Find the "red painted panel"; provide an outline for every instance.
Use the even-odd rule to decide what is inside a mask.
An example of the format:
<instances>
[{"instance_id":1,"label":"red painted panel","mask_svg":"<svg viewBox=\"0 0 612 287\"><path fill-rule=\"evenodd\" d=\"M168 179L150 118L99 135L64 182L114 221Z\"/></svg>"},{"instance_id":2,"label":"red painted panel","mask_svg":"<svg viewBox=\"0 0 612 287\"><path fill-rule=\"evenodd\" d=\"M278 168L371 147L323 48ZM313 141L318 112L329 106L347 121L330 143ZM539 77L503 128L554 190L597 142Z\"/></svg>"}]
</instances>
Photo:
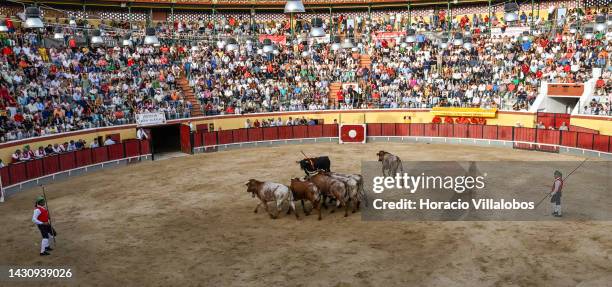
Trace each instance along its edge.
<instances>
[{"instance_id":1,"label":"red painted panel","mask_svg":"<svg viewBox=\"0 0 612 287\"><path fill-rule=\"evenodd\" d=\"M323 126L321 125L315 125L311 126L308 126L308 137L311 138L318 138L323 137Z\"/></svg>"},{"instance_id":2,"label":"red painted panel","mask_svg":"<svg viewBox=\"0 0 612 287\"><path fill-rule=\"evenodd\" d=\"M92 151L93 159L93 163L98 163L108 161L108 150L106 146L101 147L93 148Z\"/></svg>"},{"instance_id":3,"label":"red painted panel","mask_svg":"<svg viewBox=\"0 0 612 287\"><path fill-rule=\"evenodd\" d=\"M197 125L196 126L196 130L201 133L207 132L208 130L208 124L199 124Z\"/></svg>"},{"instance_id":4,"label":"red painted panel","mask_svg":"<svg viewBox=\"0 0 612 287\"><path fill-rule=\"evenodd\" d=\"M562 132L555 130L548 130L538 129L537 132L537 142L539 143L552 144L559 144L560 142L560 133Z\"/></svg>"},{"instance_id":5,"label":"red painted panel","mask_svg":"<svg viewBox=\"0 0 612 287\"><path fill-rule=\"evenodd\" d=\"M92 153L91 149L87 148L84 149L76 151L75 158L76 156L76 166L79 167L89 165L93 163L92 154ZM136 143L140 145L141 142L136 141Z\"/></svg>"},{"instance_id":6,"label":"red painted panel","mask_svg":"<svg viewBox=\"0 0 612 287\"><path fill-rule=\"evenodd\" d=\"M141 140L140 143L140 151L141 155L144 155L151 154L150 140Z\"/></svg>"},{"instance_id":7,"label":"red painted panel","mask_svg":"<svg viewBox=\"0 0 612 287\"><path fill-rule=\"evenodd\" d=\"M546 116L543 117L538 115L537 120L539 124L540 122L547 128L548 128L555 125L555 119L554 115L549 115L551 116Z\"/></svg>"},{"instance_id":8,"label":"red painted panel","mask_svg":"<svg viewBox=\"0 0 612 287\"><path fill-rule=\"evenodd\" d=\"M484 134L483 128L485 127L482 125L469 125L468 128L468 136L471 138L475 138L482 139Z\"/></svg>"},{"instance_id":9,"label":"red painted panel","mask_svg":"<svg viewBox=\"0 0 612 287\"><path fill-rule=\"evenodd\" d=\"M516 127L518 128L514 128L514 140L517 141L531 142L535 142L535 129L529 128L520 128Z\"/></svg>"},{"instance_id":10,"label":"red painted panel","mask_svg":"<svg viewBox=\"0 0 612 287\"><path fill-rule=\"evenodd\" d=\"M413 123L415 124L410 124L410 136L423 136L424 134L424 124L418 123Z\"/></svg>"},{"instance_id":11,"label":"red painted panel","mask_svg":"<svg viewBox=\"0 0 612 287\"><path fill-rule=\"evenodd\" d=\"M439 126L438 124L434 124L430 123L424 125L424 136L437 137L439 136Z\"/></svg>"},{"instance_id":12,"label":"red painted panel","mask_svg":"<svg viewBox=\"0 0 612 287\"><path fill-rule=\"evenodd\" d=\"M194 151L192 149L191 136L191 129L189 125L180 125L180 141L181 151L184 153L190 154Z\"/></svg>"},{"instance_id":13,"label":"red painted panel","mask_svg":"<svg viewBox=\"0 0 612 287\"><path fill-rule=\"evenodd\" d=\"M204 145L207 146L212 146L217 144L217 132L213 132L215 131L211 132L205 132L204 135Z\"/></svg>"},{"instance_id":14,"label":"red painted panel","mask_svg":"<svg viewBox=\"0 0 612 287\"><path fill-rule=\"evenodd\" d=\"M513 140L513 127L509 126L500 126L498 127L498 131L497 138L500 140L505 140L509 141Z\"/></svg>"},{"instance_id":15,"label":"red painted panel","mask_svg":"<svg viewBox=\"0 0 612 287\"><path fill-rule=\"evenodd\" d=\"M203 132L201 131L197 131L193 133L193 143L194 147L202 147L203 145Z\"/></svg>"},{"instance_id":16,"label":"red painted panel","mask_svg":"<svg viewBox=\"0 0 612 287\"><path fill-rule=\"evenodd\" d=\"M371 124L367 124L367 135L370 136L381 136L382 134L382 128L381 124L375 123L369 123Z\"/></svg>"},{"instance_id":17,"label":"red painted panel","mask_svg":"<svg viewBox=\"0 0 612 287\"><path fill-rule=\"evenodd\" d=\"M232 130L224 130L222 131L218 131L218 144L229 144L235 142L233 141Z\"/></svg>"},{"instance_id":18,"label":"red painted panel","mask_svg":"<svg viewBox=\"0 0 612 287\"><path fill-rule=\"evenodd\" d=\"M498 137L498 126L491 126L485 125L483 128L483 138L486 139L497 139Z\"/></svg>"},{"instance_id":19,"label":"red painted panel","mask_svg":"<svg viewBox=\"0 0 612 287\"><path fill-rule=\"evenodd\" d=\"M124 152L123 145L121 144L116 144L108 146L108 156L109 160L115 160L124 158Z\"/></svg>"},{"instance_id":20,"label":"red painted panel","mask_svg":"<svg viewBox=\"0 0 612 287\"><path fill-rule=\"evenodd\" d=\"M9 186L10 184L9 170L8 166L6 166L0 169L0 176L2 180L2 186Z\"/></svg>"},{"instance_id":21,"label":"red painted panel","mask_svg":"<svg viewBox=\"0 0 612 287\"><path fill-rule=\"evenodd\" d=\"M60 154L59 157L60 171L64 171L76 168L76 156L75 158L76 152L67 152L69 153ZM122 146L122 144L118 144L116 145Z\"/></svg>"},{"instance_id":22,"label":"red painted panel","mask_svg":"<svg viewBox=\"0 0 612 287\"><path fill-rule=\"evenodd\" d=\"M595 135L594 138L594 142L593 149L596 150L606 152L610 151L609 150L609 136L601 135Z\"/></svg>"},{"instance_id":23,"label":"red painted panel","mask_svg":"<svg viewBox=\"0 0 612 287\"><path fill-rule=\"evenodd\" d=\"M10 184L14 184L22 182L26 180L27 179L26 174L26 167L25 163L21 162L17 162L19 163L10 164L9 166L10 172Z\"/></svg>"},{"instance_id":24,"label":"red painted panel","mask_svg":"<svg viewBox=\"0 0 612 287\"><path fill-rule=\"evenodd\" d=\"M117 133L113 134L107 135L110 136L113 141L117 143L121 141L121 138L119 133Z\"/></svg>"},{"instance_id":25,"label":"red painted panel","mask_svg":"<svg viewBox=\"0 0 612 287\"><path fill-rule=\"evenodd\" d=\"M307 138L308 135L307 126L293 126L293 138Z\"/></svg>"},{"instance_id":26,"label":"red painted panel","mask_svg":"<svg viewBox=\"0 0 612 287\"><path fill-rule=\"evenodd\" d=\"M232 130L233 142L237 143L240 142L245 142L249 141L249 132L247 129L243 128L242 129L238 129Z\"/></svg>"},{"instance_id":27,"label":"red painted panel","mask_svg":"<svg viewBox=\"0 0 612 287\"><path fill-rule=\"evenodd\" d=\"M577 145L577 132L569 131L562 131L561 134L561 145L571 147L576 147Z\"/></svg>"},{"instance_id":28,"label":"red painted panel","mask_svg":"<svg viewBox=\"0 0 612 287\"><path fill-rule=\"evenodd\" d=\"M453 137L454 132L453 131L454 129L453 124L439 124L439 136L442 137Z\"/></svg>"},{"instance_id":29,"label":"red painted panel","mask_svg":"<svg viewBox=\"0 0 612 287\"><path fill-rule=\"evenodd\" d=\"M396 136L409 136L410 126L410 124L396 124Z\"/></svg>"},{"instance_id":30,"label":"red painted panel","mask_svg":"<svg viewBox=\"0 0 612 287\"><path fill-rule=\"evenodd\" d=\"M267 128L263 128L263 139L266 140L277 140L278 138L278 131L277 127L265 127Z\"/></svg>"},{"instance_id":31,"label":"red painted panel","mask_svg":"<svg viewBox=\"0 0 612 287\"><path fill-rule=\"evenodd\" d=\"M278 127L278 138L281 139L292 139L293 137L293 128L290 126L282 126Z\"/></svg>"},{"instance_id":32,"label":"red painted panel","mask_svg":"<svg viewBox=\"0 0 612 287\"><path fill-rule=\"evenodd\" d=\"M593 142L594 134L590 133L578 132L577 139L577 147L585 149L593 149Z\"/></svg>"},{"instance_id":33,"label":"red painted panel","mask_svg":"<svg viewBox=\"0 0 612 287\"><path fill-rule=\"evenodd\" d=\"M137 140L126 140L128 141L124 141L125 152L125 156L128 157L134 157L139 155L140 154L139 149L139 141Z\"/></svg>"},{"instance_id":34,"label":"red painted panel","mask_svg":"<svg viewBox=\"0 0 612 287\"><path fill-rule=\"evenodd\" d=\"M599 131L594 129L587 128L578 126L570 125L569 128L570 131L573 131L587 133L599 134Z\"/></svg>"},{"instance_id":35,"label":"red painted panel","mask_svg":"<svg viewBox=\"0 0 612 287\"><path fill-rule=\"evenodd\" d=\"M453 130L453 137L460 138L468 138L468 125L464 124L455 124Z\"/></svg>"},{"instance_id":36,"label":"red painted panel","mask_svg":"<svg viewBox=\"0 0 612 287\"><path fill-rule=\"evenodd\" d=\"M324 125L323 126L323 137L338 137L338 130L339 128L337 124L326 124Z\"/></svg>"},{"instance_id":37,"label":"red painted panel","mask_svg":"<svg viewBox=\"0 0 612 287\"><path fill-rule=\"evenodd\" d=\"M549 144L555 144L555 145L560 143L560 131L554 130L548 130L538 129L537 131L537 135L536 139L538 143ZM556 146L537 146L537 149L543 151L554 152L558 152L559 148Z\"/></svg>"},{"instance_id":38,"label":"red painted panel","mask_svg":"<svg viewBox=\"0 0 612 287\"><path fill-rule=\"evenodd\" d=\"M52 155L44 158L43 159L44 174L47 175L56 173L60 171L59 168L59 156L57 155ZM106 150L103 146L102 149Z\"/></svg>"},{"instance_id":39,"label":"red painted panel","mask_svg":"<svg viewBox=\"0 0 612 287\"><path fill-rule=\"evenodd\" d=\"M384 136L394 136L396 135L395 124L391 123L385 123L381 124L381 135Z\"/></svg>"},{"instance_id":40,"label":"red painted panel","mask_svg":"<svg viewBox=\"0 0 612 287\"><path fill-rule=\"evenodd\" d=\"M263 140L262 128L250 128L252 129L248 129L248 141L259 141Z\"/></svg>"},{"instance_id":41,"label":"red painted panel","mask_svg":"<svg viewBox=\"0 0 612 287\"><path fill-rule=\"evenodd\" d=\"M36 178L41 177L44 175L43 166L43 160L41 159L37 159L29 161L26 164L26 171L28 179L32 179Z\"/></svg>"}]
</instances>

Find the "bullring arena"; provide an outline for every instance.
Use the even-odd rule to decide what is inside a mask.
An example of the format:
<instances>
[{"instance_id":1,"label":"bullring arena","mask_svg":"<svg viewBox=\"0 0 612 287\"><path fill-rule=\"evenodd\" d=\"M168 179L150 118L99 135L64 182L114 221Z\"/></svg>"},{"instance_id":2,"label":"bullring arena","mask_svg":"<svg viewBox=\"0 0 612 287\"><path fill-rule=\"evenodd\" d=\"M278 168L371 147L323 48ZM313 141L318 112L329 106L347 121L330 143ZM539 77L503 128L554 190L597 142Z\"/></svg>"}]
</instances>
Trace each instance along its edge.
<instances>
[{"instance_id":1,"label":"bullring arena","mask_svg":"<svg viewBox=\"0 0 612 287\"><path fill-rule=\"evenodd\" d=\"M451 0L265 0L102 0L0 1L0 286L554 286L612 286L612 7L609 0Z\"/></svg>"}]
</instances>

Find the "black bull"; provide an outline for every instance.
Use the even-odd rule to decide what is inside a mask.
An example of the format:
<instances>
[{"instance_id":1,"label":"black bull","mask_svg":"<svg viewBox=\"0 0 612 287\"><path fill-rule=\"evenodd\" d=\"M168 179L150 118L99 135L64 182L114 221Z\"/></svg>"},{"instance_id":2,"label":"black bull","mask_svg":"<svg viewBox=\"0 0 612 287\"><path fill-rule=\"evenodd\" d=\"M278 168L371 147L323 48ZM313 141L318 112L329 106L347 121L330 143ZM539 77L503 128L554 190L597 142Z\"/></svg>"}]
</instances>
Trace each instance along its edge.
<instances>
[{"instance_id":1,"label":"black bull","mask_svg":"<svg viewBox=\"0 0 612 287\"><path fill-rule=\"evenodd\" d=\"M302 170L304 170L307 176L311 173L312 173L318 170L323 170L327 172L331 172L330 168L331 164L328 156L321 156L323 157L308 158L298 161Z\"/></svg>"}]
</instances>

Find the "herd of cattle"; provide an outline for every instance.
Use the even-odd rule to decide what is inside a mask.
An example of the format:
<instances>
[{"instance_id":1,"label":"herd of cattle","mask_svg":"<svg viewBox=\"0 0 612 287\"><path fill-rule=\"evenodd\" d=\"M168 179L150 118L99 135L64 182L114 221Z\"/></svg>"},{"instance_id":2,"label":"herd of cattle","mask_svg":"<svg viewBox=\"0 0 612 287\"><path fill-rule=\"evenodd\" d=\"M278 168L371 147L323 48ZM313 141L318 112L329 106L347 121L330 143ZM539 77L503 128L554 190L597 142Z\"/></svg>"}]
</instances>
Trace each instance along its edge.
<instances>
[{"instance_id":1,"label":"herd of cattle","mask_svg":"<svg viewBox=\"0 0 612 287\"><path fill-rule=\"evenodd\" d=\"M318 211L318 219L321 220L321 205L326 209L328 200L336 204L331 210L331 214L339 207L344 207L345 212L344 216L347 217L350 205L354 214L359 208L362 201L366 205L366 196L364 190L363 177L359 174L344 174L330 171L331 163L327 156L313 158L307 158L297 162L307 175L302 179L293 177L289 186L278 183L261 181L251 179L246 183L247 193L251 193L253 198L257 197L260 201L254 210L255 214L262 204L272 219L277 218L285 202L289 203L288 215L293 211L299 220L299 216L295 206L294 201L300 200L305 214L309 215L313 208ZM398 168L403 171L399 157L381 150L377 155L379 160L382 164L383 175L395 174ZM276 213L271 212L268 207L268 202L276 202ZM304 201L309 201L313 207L309 210L305 209Z\"/></svg>"}]
</instances>

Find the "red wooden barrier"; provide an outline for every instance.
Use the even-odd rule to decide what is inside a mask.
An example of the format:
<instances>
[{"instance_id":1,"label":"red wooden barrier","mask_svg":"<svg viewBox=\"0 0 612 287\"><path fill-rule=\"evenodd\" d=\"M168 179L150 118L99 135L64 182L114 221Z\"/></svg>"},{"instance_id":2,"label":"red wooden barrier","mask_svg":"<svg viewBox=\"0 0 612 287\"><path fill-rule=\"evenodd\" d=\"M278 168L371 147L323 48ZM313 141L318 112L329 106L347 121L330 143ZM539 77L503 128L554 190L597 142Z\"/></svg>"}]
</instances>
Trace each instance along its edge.
<instances>
[{"instance_id":1,"label":"red wooden barrier","mask_svg":"<svg viewBox=\"0 0 612 287\"><path fill-rule=\"evenodd\" d=\"M469 138L473 138L482 139L484 135L484 126L482 125L469 125L468 128L468 136Z\"/></svg>"},{"instance_id":2,"label":"red wooden barrier","mask_svg":"<svg viewBox=\"0 0 612 287\"><path fill-rule=\"evenodd\" d=\"M590 133L580 132L578 132L577 139L577 146L578 148L589 149L589 150L593 149L593 144L594 134Z\"/></svg>"},{"instance_id":3,"label":"red wooden barrier","mask_svg":"<svg viewBox=\"0 0 612 287\"><path fill-rule=\"evenodd\" d=\"M281 139L292 139L293 137L293 128L290 126L282 126L278 127L278 138Z\"/></svg>"},{"instance_id":4,"label":"red wooden barrier","mask_svg":"<svg viewBox=\"0 0 612 287\"><path fill-rule=\"evenodd\" d=\"M514 130L514 140L517 141L531 142L535 142L535 136L536 132L534 131L537 129L527 128L521 128L515 127ZM526 143L515 143L514 146L515 148L524 149L530 149L530 150L535 148L535 145L530 144Z\"/></svg>"},{"instance_id":5,"label":"red wooden barrier","mask_svg":"<svg viewBox=\"0 0 612 287\"><path fill-rule=\"evenodd\" d=\"M232 130L232 134L233 140L232 142L237 143L241 142L245 142L249 141L249 131L246 129L234 129L236 130Z\"/></svg>"},{"instance_id":6,"label":"red wooden barrier","mask_svg":"<svg viewBox=\"0 0 612 287\"><path fill-rule=\"evenodd\" d=\"M194 147L202 147L203 145L203 132L201 131L197 131L193 133L193 143ZM127 153L127 147L126 149L126 155Z\"/></svg>"},{"instance_id":7,"label":"red wooden barrier","mask_svg":"<svg viewBox=\"0 0 612 287\"><path fill-rule=\"evenodd\" d=\"M150 144L149 140L142 140L140 143L140 151L141 155L146 155L151 153ZM93 157L92 159L92 164L93 162Z\"/></svg>"},{"instance_id":8,"label":"red wooden barrier","mask_svg":"<svg viewBox=\"0 0 612 287\"><path fill-rule=\"evenodd\" d=\"M587 133L599 134L599 131L594 129L587 128L578 126L570 125L569 127L569 131L573 131Z\"/></svg>"},{"instance_id":9,"label":"red wooden barrier","mask_svg":"<svg viewBox=\"0 0 612 287\"><path fill-rule=\"evenodd\" d=\"M93 148L92 150L93 160L94 163L98 163L108 161L108 150L106 146L104 146L102 147Z\"/></svg>"},{"instance_id":10,"label":"red wooden barrier","mask_svg":"<svg viewBox=\"0 0 612 287\"><path fill-rule=\"evenodd\" d=\"M577 132L569 131L562 131L561 134L561 145L571 147L576 147L577 145Z\"/></svg>"},{"instance_id":11,"label":"red wooden barrier","mask_svg":"<svg viewBox=\"0 0 612 287\"><path fill-rule=\"evenodd\" d=\"M10 184L9 168L10 167L6 166L0 169L0 176L2 179L2 186L9 186Z\"/></svg>"},{"instance_id":12,"label":"red wooden barrier","mask_svg":"<svg viewBox=\"0 0 612 287\"><path fill-rule=\"evenodd\" d=\"M140 148L139 141L137 140L126 140L128 141L124 141L125 152L125 156L128 157L133 157L138 156L140 155L139 146ZM198 132L197 134L201 134L200 135L202 134Z\"/></svg>"},{"instance_id":13,"label":"red wooden barrier","mask_svg":"<svg viewBox=\"0 0 612 287\"><path fill-rule=\"evenodd\" d=\"M535 142L535 129L529 128L514 128L514 140L516 141Z\"/></svg>"},{"instance_id":14,"label":"red wooden barrier","mask_svg":"<svg viewBox=\"0 0 612 287\"><path fill-rule=\"evenodd\" d=\"M326 124L324 125L323 126L323 137L338 137L338 131L339 133L338 126L339 125L333 124Z\"/></svg>"},{"instance_id":15,"label":"red wooden barrier","mask_svg":"<svg viewBox=\"0 0 612 287\"><path fill-rule=\"evenodd\" d=\"M429 123L431 124L425 124L424 129L424 136L437 137L439 136L439 125L437 124L433 124Z\"/></svg>"},{"instance_id":16,"label":"red wooden barrier","mask_svg":"<svg viewBox=\"0 0 612 287\"><path fill-rule=\"evenodd\" d=\"M211 132L205 132L204 135L204 145L207 146L213 146L217 144L217 132L213 132L215 131Z\"/></svg>"},{"instance_id":17,"label":"red wooden barrier","mask_svg":"<svg viewBox=\"0 0 612 287\"><path fill-rule=\"evenodd\" d=\"M111 160L116 160L124 158L124 152L123 145L121 144L116 144L108 146L108 159Z\"/></svg>"},{"instance_id":18,"label":"red wooden barrier","mask_svg":"<svg viewBox=\"0 0 612 287\"><path fill-rule=\"evenodd\" d=\"M225 130L223 131L218 131L218 144L229 144L235 142L233 141L232 130Z\"/></svg>"},{"instance_id":19,"label":"red wooden barrier","mask_svg":"<svg viewBox=\"0 0 612 287\"><path fill-rule=\"evenodd\" d=\"M193 152L192 141L191 127L188 125L181 124L180 126L179 124L179 132L180 148L183 153L191 154ZM111 155L109 151L109 157L114 157L111 159L115 159L114 156L116 155Z\"/></svg>"},{"instance_id":20,"label":"red wooden barrier","mask_svg":"<svg viewBox=\"0 0 612 287\"><path fill-rule=\"evenodd\" d=\"M425 125L424 124L416 123L412 123L414 124L410 124L410 136L423 136L424 134L424 129Z\"/></svg>"},{"instance_id":21,"label":"red wooden barrier","mask_svg":"<svg viewBox=\"0 0 612 287\"><path fill-rule=\"evenodd\" d=\"M594 140L593 149L596 150L606 152L610 151L609 150L609 146L610 138L609 136L601 135L596 135L594 136Z\"/></svg>"},{"instance_id":22,"label":"red wooden barrier","mask_svg":"<svg viewBox=\"0 0 612 287\"><path fill-rule=\"evenodd\" d=\"M8 166L10 170L9 172L10 176L9 184L14 184L22 182L26 180L27 179L26 170L26 164L22 162L18 162L18 163L11 164Z\"/></svg>"},{"instance_id":23,"label":"red wooden barrier","mask_svg":"<svg viewBox=\"0 0 612 287\"><path fill-rule=\"evenodd\" d=\"M40 177L44 175L43 164L43 160L41 159L37 159L29 161L26 164L26 168L27 178L30 179L34 179Z\"/></svg>"},{"instance_id":24,"label":"red wooden barrier","mask_svg":"<svg viewBox=\"0 0 612 287\"><path fill-rule=\"evenodd\" d=\"M400 123L396 124L396 136L409 136L410 128L410 124L398 124Z\"/></svg>"},{"instance_id":25,"label":"red wooden barrier","mask_svg":"<svg viewBox=\"0 0 612 287\"><path fill-rule=\"evenodd\" d=\"M278 127L278 139L292 139L293 137L293 127L289 126L281 126L283 127Z\"/></svg>"},{"instance_id":26,"label":"red wooden barrier","mask_svg":"<svg viewBox=\"0 0 612 287\"><path fill-rule=\"evenodd\" d=\"M69 153L64 153L59 155L59 164L60 166L59 170L62 171L68 170L76 168L76 161L75 152L67 152ZM117 145L122 146L121 144L117 144Z\"/></svg>"},{"instance_id":27,"label":"red wooden barrier","mask_svg":"<svg viewBox=\"0 0 612 287\"><path fill-rule=\"evenodd\" d=\"M395 128L395 124L391 123L384 123L382 124L381 125L381 135L384 136L395 136L396 134Z\"/></svg>"},{"instance_id":28,"label":"red wooden barrier","mask_svg":"<svg viewBox=\"0 0 612 287\"><path fill-rule=\"evenodd\" d=\"M513 127L509 126L500 126L498 127L498 131L497 138L500 140L505 140L509 141L513 140Z\"/></svg>"},{"instance_id":29,"label":"red wooden barrier","mask_svg":"<svg viewBox=\"0 0 612 287\"><path fill-rule=\"evenodd\" d=\"M550 144L554 144L556 145L560 143L560 133L562 132L555 130L550 130L538 129L537 132L537 142L539 143Z\"/></svg>"},{"instance_id":30,"label":"red wooden barrier","mask_svg":"<svg viewBox=\"0 0 612 287\"><path fill-rule=\"evenodd\" d=\"M43 159L44 174L47 175L56 173L60 171L59 168L59 156L57 155L52 155L44 158ZM103 149L105 150L104 146Z\"/></svg>"},{"instance_id":31,"label":"red wooden barrier","mask_svg":"<svg viewBox=\"0 0 612 287\"><path fill-rule=\"evenodd\" d=\"M437 124L439 127L439 131L438 136L443 137L453 137L453 131L454 129L453 124Z\"/></svg>"},{"instance_id":32,"label":"red wooden barrier","mask_svg":"<svg viewBox=\"0 0 612 287\"><path fill-rule=\"evenodd\" d=\"M370 136L381 136L382 134L382 128L381 124L377 123L370 123L368 124L367 125L367 135Z\"/></svg>"},{"instance_id":33,"label":"red wooden barrier","mask_svg":"<svg viewBox=\"0 0 612 287\"><path fill-rule=\"evenodd\" d=\"M293 138L306 138L308 137L308 133L307 126L299 125L301 126L293 126Z\"/></svg>"},{"instance_id":34,"label":"red wooden barrier","mask_svg":"<svg viewBox=\"0 0 612 287\"><path fill-rule=\"evenodd\" d=\"M460 138L468 138L468 125L464 124L455 124L453 130L453 137Z\"/></svg>"},{"instance_id":35,"label":"red wooden barrier","mask_svg":"<svg viewBox=\"0 0 612 287\"><path fill-rule=\"evenodd\" d=\"M263 128L263 140L277 140L278 138L278 131L277 127L265 127L267 128Z\"/></svg>"},{"instance_id":36,"label":"red wooden barrier","mask_svg":"<svg viewBox=\"0 0 612 287\"><path fill-rule=\"evenodd\" d=\"M536 141L539 143L549 144L553 144L558 145L560 142L560 131L555 130L551 130L537 129ZM555 146L537 146L537 149L543 151L553 152L557 152L559 151L559 147Z\"/></svg>"},{"instance_id":37,"label":"red wooden barrier","mask_svg":"<svg viewBox=\"0 0 612 287\"><path fill-rule=\"evenodd\" d=\"M78 167L85 166L89 165L93 163L92 153L91 149L87 148L81 150L79 150L75 152L76 162L76 166ZM136 143L140 145L140 142L136 141Z\"/></svg>"},{"instance_id":38,"label":"red wooden barrier","mask_svg":"<svg viewBox=\"0 0 612 287\"><path fill-rule=\"evenodd\" d=\"M323 126L321 125L315 125L311 126L308 126L308 137L311 138L319 138L323 136Z\"/></svg>"},{"instance_id":39,"label":"red wooden barrier","mask_svg":"<svg viewBox=\"0 0 612 287\"><path fill-rule=\"evenodd\" d=\"M252 141L250 142L257 141L261 141L263 138L262 129L260 128L252 128L247 130L248 132L248 141Z\"/></svg>"},{"instance_id":40,"label":"red wooden barrier","mask_svg":"<svg viewBox=\"0 0 612 287\"><path fill-rule=\"evenodd\" d=\"M483 138L486 139L492 139L494 140L498 138L498 126L490 126L486 125L484 126L483 127Z\"/></svg>"}]
</instances>

